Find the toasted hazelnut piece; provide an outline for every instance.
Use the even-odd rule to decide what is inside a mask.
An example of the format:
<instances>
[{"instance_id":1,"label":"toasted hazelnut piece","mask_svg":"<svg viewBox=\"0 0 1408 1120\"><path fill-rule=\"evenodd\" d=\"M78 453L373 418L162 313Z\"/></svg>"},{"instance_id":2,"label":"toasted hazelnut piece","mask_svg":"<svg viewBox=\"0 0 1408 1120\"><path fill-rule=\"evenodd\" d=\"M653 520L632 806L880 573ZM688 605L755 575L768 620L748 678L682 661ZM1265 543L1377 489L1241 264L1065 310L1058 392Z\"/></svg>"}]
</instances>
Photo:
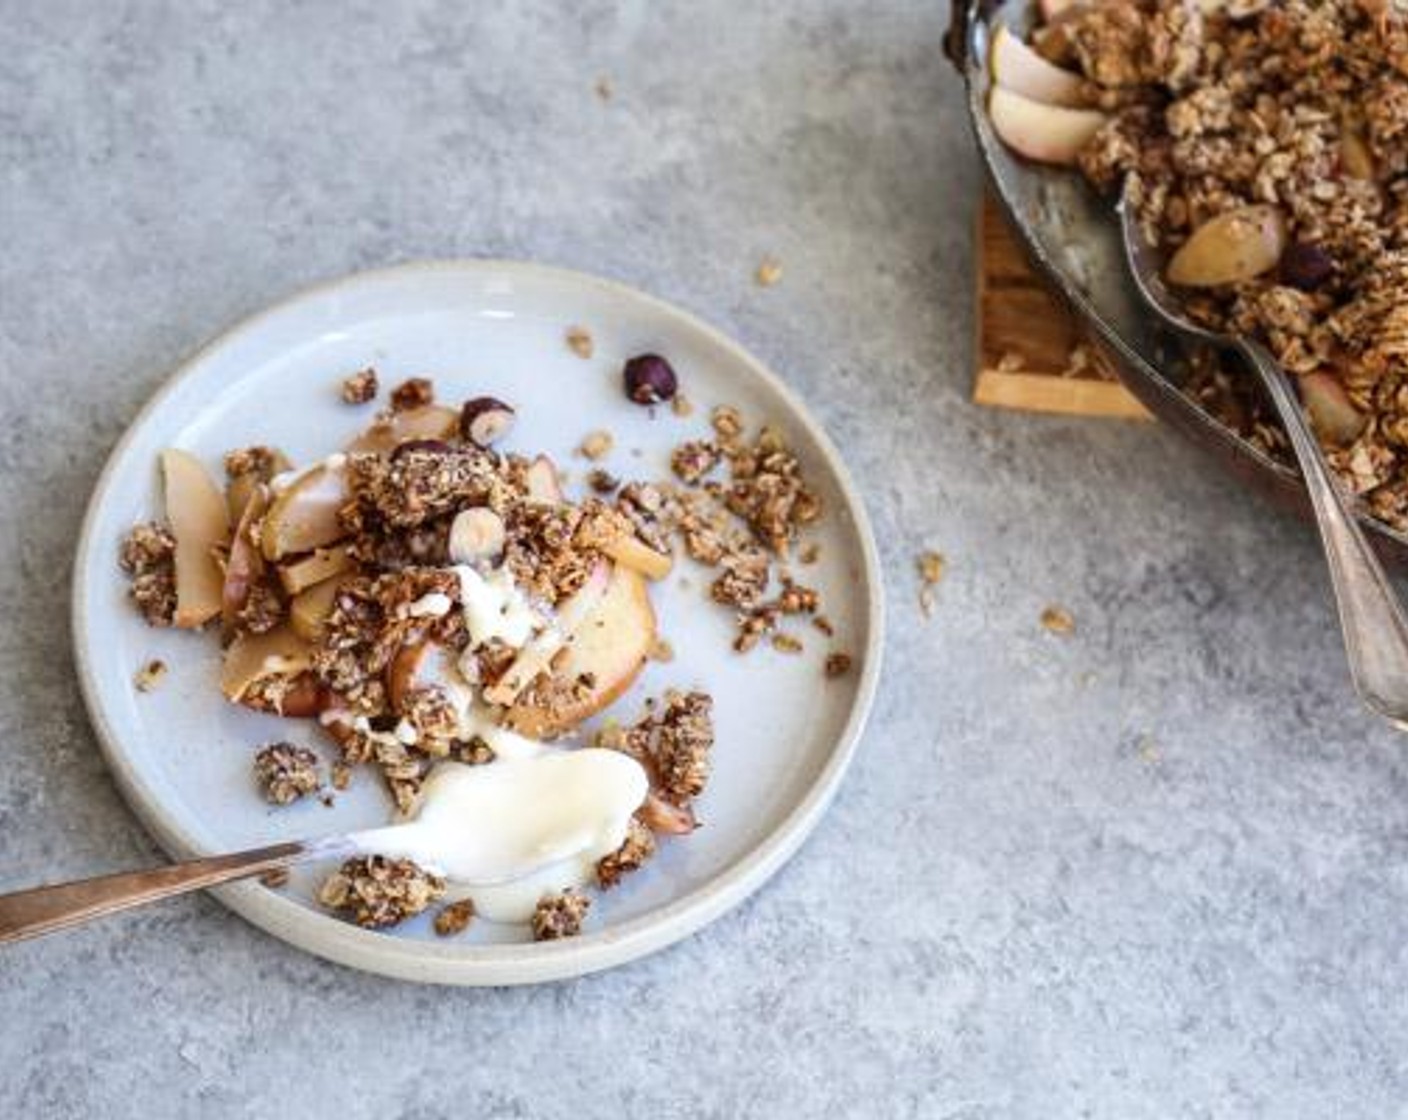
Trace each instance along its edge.
<instances>
[{"instance_id":1,"label":"toasted hazelnut piece","mask_svg":"<svg viewBox=\"0 0 1408 1120\"><path fill-rule=\"evenodd\" d=\"M488 396L474 398L465 402L460 415L460 429L462 437L481 447L489 447L504 437L511 430L516 418L514 408L501 401Z\"/></svg>"},{"instance_id":2,"label":"toasted hazelnut piece","mask_svg":"<svg viewBox=\"0 0 1408 1120\"><path fill-rule=\"evenodd\" d=\"M454 563L471 564L484 560L495 561L503 554L506 538L506 528L500 516L488 507L477 507L461 511L453 520L449 535L448 550L450 558Z\"/></svg>"}]
</instances>

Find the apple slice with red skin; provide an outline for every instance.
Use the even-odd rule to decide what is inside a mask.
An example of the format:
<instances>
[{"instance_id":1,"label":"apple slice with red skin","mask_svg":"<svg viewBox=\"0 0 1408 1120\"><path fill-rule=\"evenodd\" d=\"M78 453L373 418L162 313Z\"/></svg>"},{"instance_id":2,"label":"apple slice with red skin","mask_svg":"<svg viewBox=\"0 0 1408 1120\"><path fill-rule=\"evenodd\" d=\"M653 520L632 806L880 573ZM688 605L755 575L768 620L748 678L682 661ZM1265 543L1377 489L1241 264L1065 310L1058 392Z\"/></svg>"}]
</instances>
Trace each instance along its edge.
<instances>
[{"instance_id":1,"label":"apple slice with red skin","mask_svg":"<svg viewBox=\"0 0 1408 1120\"><path fill-rule=\"evenodd\" d=\"M374 452L380 454L389 453L402 443L412 440L446 440L458 434L459 412L444 406L433 404L394 413L373 423L369 428L350 443L346 449L350 452Z\"/></svg>"},{"instance_id":2,"label":"apple slice with red skin","mask_svg":"<svg viewBox=\"0 0 1408 1120\"><path fill-rule=\"evenodd\" d=\"M262 550L266 560L273 561L333 544L347 535L337 514L349 499L345 467L321 464L300 475L274 497L264 520L261 536Z\"/></svg>"},{"instance_id":3,"label":"apple slice with red skin","mask_svg":"<svg viewBox=\"0 0 1408 1120\"><path fill-rule=\"evenodd\" d=\"M267 487L258 484L247 498L230 545L229 555L225 569L222 593L222 625L227 636L234 631L238 615L245 607L252 586L264 576L265 563L258 545L251 536L251 529L267 509L269 498Z\"/></svg>"},{"instance_id":4,"label":"apple slice with red skin","mask_svg":"<svg viewBox=\"0 0 1408 1120\"><path fill-rule=\"evenodd\" d=\"M1059 165L1073 165L1080 151L1110 118L1097 110L1068 108L1036 101L999 85L990 90L989 115L995 131L1005 144L1019 154L1035 161Z\"/></svg>"},{"instance_id":5,"label":"apple slice with red skin","mask_svg":"<svg viewBox=\"0 0 1408 1120\"><path fill-rule=\"evenodd\" d=\"M1037 53L1004 25L999 26L992 39L990 62L993 79L1000 86L1039 103L1078 109L1087 103L1086 86L1080 75L1052 63Z\"/></svg>"},{"instance_id":6,"label":"apple slice with red skin","mask_svg":"<svg viewBox=\"0 0 1408 1120\"><path fill-rule=\"evenodd\" d=\"M223 496L201 463L187 451L167 448L160 456L164 482L166 517L175 541L174 561L177 602L173 623L178 628L199 628L221 612L224 578L216 558L216 550L228 543L230 532L227 507Z\"/></svg>"},{"instance_id":7,"label":"apple slice with red skin","mask_svg":"<svg viewBox=\"0 0 1408 1120\"><path fill-rule=\"evenodd\" d=\"M438 642L428 639L416 643L403 646L387 666L386 675L387 691L393 710L400 711L406 698L413 690L431 687L464 686L465 682L454 666L452 653Z\"/></svg>"},{"instance_id":8,"label":"apple slice with red skin","mask_svg":"<svg viewBox=\"0 0 1408 1120\"><path fill-rule=\"evenodd\" d=\"M600 600L577 625L566 631L569 640L551 660L551 674L566 682L590 679L591 685L581 695L566 692L556 697L551 708L518 703L510 709L505 723L522 733L538 738L558 734L607 707L631 686L644 665L657 635L656 620L645 579L639 573L620 565L613 566L607 587Z\"/></svg>"},{"instance_id":9,"label":"apple slice with red skin","mask_svg":"<svg viewBox=\"0 0 1408 1120\"><path fill-rule=\"evenodd\" d=\"M279 714L295 719L315 715L326 707L330 696L309 668L311 661L311 646L287 625L280 625L261 635L244 634L237 636L225 652L221 673L221 690L228 700L259 710L269 710L265 705L251 701L248 694L254 683L271 676L290 678L292 682L279 705Z\"/></svg>"}]
</instances>

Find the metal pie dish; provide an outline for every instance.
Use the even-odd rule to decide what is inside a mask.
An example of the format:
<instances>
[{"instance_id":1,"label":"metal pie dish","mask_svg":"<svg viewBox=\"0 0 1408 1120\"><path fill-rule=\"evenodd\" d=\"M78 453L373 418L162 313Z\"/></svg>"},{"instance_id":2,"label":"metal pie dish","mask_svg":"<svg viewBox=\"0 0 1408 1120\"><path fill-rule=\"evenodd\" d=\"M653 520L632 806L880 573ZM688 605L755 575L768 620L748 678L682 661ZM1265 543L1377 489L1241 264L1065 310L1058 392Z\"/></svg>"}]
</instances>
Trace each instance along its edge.
<instances>
[{"instance_id":1,"label":"metal pie dish","mask_svg":"<svg viewBox=\"0 0 1408 1120\"><path fill-rule=\"evenodd\" d=\"M1251 489L1307 519L1312 511L1298 471L1270 457L1195 402L1183 389L1189 358L1181 343L1160 331L1129 283L1112 199L1100 196L1075 169L1040 166L1011 153L993 131L986 111L991 79L988 63L990 36L1001 23L1024 36L1039 19L1036 0L961 0L954 4L946 48L966 87L968 113L990 190L1039 275L1078 319L1086 334L1110 361L1124 384L1157 418L1178 430ZM1408 536L1361 511L1357 518L1369 532L1381 556L1408 568Z\"/></svg>"}]
</instances>

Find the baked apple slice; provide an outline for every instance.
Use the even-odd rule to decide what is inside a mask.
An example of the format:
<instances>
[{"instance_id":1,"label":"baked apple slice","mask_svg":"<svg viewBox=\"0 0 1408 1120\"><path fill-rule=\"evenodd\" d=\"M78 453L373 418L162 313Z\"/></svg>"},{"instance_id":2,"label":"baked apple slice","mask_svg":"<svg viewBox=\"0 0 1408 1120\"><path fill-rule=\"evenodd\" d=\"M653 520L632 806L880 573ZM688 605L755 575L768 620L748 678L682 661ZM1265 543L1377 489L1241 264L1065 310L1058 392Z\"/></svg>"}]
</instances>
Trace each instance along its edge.
<instances>
[{"instance_id":1,"label":"baked apple slice","mask_svg":"<svg viewBox=\"0 0 1408 1120\"><path fill-rule=\"evenodd\" d=\"M551 699L545 707L528 702L515 705L507 715L506 724L526 735L542 737L561 733L608 706L630 687L643 667L657 635L656 621L645 580L639 573L616 564L601 600L573 630L552 666L552 677L563 682L589 682L584 689L545 689Z\"/></svg>"},{"instance_id":2,"label":"baked apple slice","mask_svg":"<svg viewBox=\"0 0 1408 1120\"><path fill-rule=\"evenodd\" d=\"M222 592L222 625L227 635L233 632L238 615L245 607L252 587L263 577L265 565L261 551L250 532L267 509L269 497L266 486L257 485L247 498L231 541L229 555L225 568Z\"/></svg>"},{"instance_id":3,"label":"baked apple slice","mask_svg":"<svg viewBox=\"0 0 1408 1120\"><path fill-rule=\"evenodd\" d=\"M457 434L459 425L459 412L441 405L427 405L391 414L376 421L364 432L348 445L348 452L373 452L385 455L403 442L422 439L441 440L448 439Z\"/></svg>"},{"instance_id":4,"label":"baked apple slice","mask_svg":"<svg viewBox=\"0 0 1408 1120\"><path fill-rule=\"evenodd\" d=\"M315 642L320 638L324 626L332 611L338 590L347 579L344 575L323 581L305 589L293 597L289 605L289 623L296 634L310 642Z\"/></svg>"},{"instance_id":5,"label":"baked apple slice","mask_svg":"<svg viewBox=\"0 0 1408 1120\"><path fill-rule=\"evenodd\" d=\"M286 625L281 625L263 634L238 636L226 650L221 670L221 689L227 700L261 711L275 711L287 717L302 718L317 714L326 704L327 694L310 670L311 650L310 644ZM279 686L273 690L267 687L271 679Z\"/></svg>"},{"instance_id":6,"label":"baked apple slice","mask_svg":"<svg viewBox=\"0 0 1408 1120\"><path fill-rule=\"evenodd\" d=\"M1257 277L1274 269L1280 261L1287 244L1286 222L1280 210L1275 206L1260 204L1239 207L1225 212L1199 226L1169 260L1166 276L1171 283L1186 287L1212 287L1237 283Z\"/></svg>"},{"instance_id":7,"label":"baked apple slice","mask_svg":"<svg viewBox=\"0 0 1408 1120\"><path fill-rule=\"evenodd\" d=\"M228 543L230 532L226 503L220 491L199 461L189 453L178 449L167 449L160 455L164 482L166 516L176 543L174 560L177 603L172 624L181 628L199 628L221 612L224 578L216 559L216 549Z\"/></svg>"},{"instance_id":8,"label":"baked apple slice","mask_svg":"<svg viewBox=\"0 0 1408 1120\"><path fill-rule=\"evenodd\" d=\"M1079 75L1055 65L1038 54L1004 25L1000 25L993 37L990 55L992 75L998 85L1039 103L1077 109L1086 104L1085 86Z\"/></svg>"},{"instance_id":9,"label":"baked apple slice","mask_svg":"<svg viewBox=\"0 0 1408 1120\"><path fill-rule=\"evenodd\" d=\"M556 466L548 456L539 454L533 461L526 471L526 485L528 497L536 501L557 504L566 501Z\"/></svg>"},{"instance_id":10,"label":"baked apple slice","mask_svg":"<svg viewBox=\"0 0 1408 1120\"><path fill-rule=\"evenodd\" d=\"M1074 165L1078 154L1108 120L1106 114L1095 110L1070 108L1042 103L997 84L990 92L989 113L994 130L1006 145L1021 155L1039 162L1061 165Z\"/></svg>"},{"instance_id":11,"label":"baked apple slice","mask_svg":"<svg viewBox=\"0 0 1408 1120\"><path fill-rule=\"evenodd\" d=\"M1322 441L1333 446L1347 446L1356 440L1367 424L1367 417L1357 409L1348 396L1341 381L1332 374L1324 371L1316 371L1300 376L1299 381L1300 392L1313 429Z\"/></svg>"},{"instance_id":12,"label":"baked apple slice","mask_svg":"<svg viewBox=\"0 0 1408 1120\"><path fill-rule=\"evenodd\" d=\"M337 514L349 499L345 468L340 465L325 463L302 474L275 496L265 517L261 537L264 558L274 562L290 555L307 552L333 544L347 535Z\"/></svg>"},{"instance_id":13,"label":"baked apple slice","mask_svg":"<svg viewBox=\"0 0 1408 1120\"><path fill-rule=\"evenodd\" d=\"M317 548L312 552L296 560L280 565L278 572L281 583L288 594L295 596L316 585L328 581L350 569L354 562L345 545L336 545L324 548Z\"/></svg>"}]
</instances>

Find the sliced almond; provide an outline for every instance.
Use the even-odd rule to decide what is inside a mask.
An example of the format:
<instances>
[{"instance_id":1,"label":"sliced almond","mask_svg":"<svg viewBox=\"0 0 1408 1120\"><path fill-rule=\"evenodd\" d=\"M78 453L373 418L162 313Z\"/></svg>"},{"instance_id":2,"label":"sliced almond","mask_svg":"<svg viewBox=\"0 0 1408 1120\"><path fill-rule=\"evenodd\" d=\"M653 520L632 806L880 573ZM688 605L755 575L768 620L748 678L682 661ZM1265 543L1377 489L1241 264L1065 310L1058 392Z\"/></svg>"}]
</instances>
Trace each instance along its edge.
<instances>
[{"instance_id":1,"label":"sliced almond","mask_svg":"<svg viewBox=\"0 0 1408 1120\"><path fill-rule=\"evenodd\" d=\"M227 509L223 496L201 463L189 453L178 449L168 449L160 455L164 480L166 516L176 542L175 565L177 602L173 625L184 628L198 628L221 612L224 579L216 558L216 549L228 543L230 532Z\"/></svg>"}]
</instances>

